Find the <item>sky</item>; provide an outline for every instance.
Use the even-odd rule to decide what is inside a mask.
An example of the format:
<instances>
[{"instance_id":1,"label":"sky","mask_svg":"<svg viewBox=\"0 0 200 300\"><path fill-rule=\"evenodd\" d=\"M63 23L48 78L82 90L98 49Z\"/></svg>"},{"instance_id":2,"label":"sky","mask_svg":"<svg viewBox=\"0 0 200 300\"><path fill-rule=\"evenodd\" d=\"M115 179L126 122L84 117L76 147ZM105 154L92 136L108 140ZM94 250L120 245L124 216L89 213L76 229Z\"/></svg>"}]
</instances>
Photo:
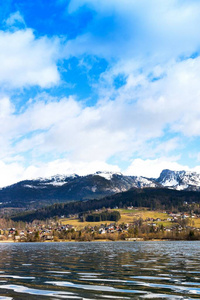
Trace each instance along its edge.
<instances>
[{"instance_id":1,"label":"sky","mask_svg":"<svg viewBox=\"0 0 200 300\"><path fill-rule=\"evenodd\" d=\"M128 175L138 175L157 178L163 169L200 171L200 0L194 0L54 0L0 0L0 187L12 184L21 180L55 175L76 173L80 175L90 174L99 171L121 172Z\"/></svg>"}]
</instances>

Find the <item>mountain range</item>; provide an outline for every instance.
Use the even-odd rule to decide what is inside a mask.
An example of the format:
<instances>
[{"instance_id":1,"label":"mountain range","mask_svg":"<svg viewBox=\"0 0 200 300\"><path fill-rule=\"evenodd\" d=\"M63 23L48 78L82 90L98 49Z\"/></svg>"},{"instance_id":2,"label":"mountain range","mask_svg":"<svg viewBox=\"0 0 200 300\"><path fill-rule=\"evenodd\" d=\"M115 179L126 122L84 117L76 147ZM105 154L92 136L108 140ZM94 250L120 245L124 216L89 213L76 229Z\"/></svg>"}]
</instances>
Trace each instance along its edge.
<instances>
[{"instance_id":1,"label":"mountain range","mask_svg":"<svg viewBox=\"0 0 200 300\"><path fill-rule=\"evenodd\" d=\"M5 207L16 207L20 208L33 209L52 204L69 201L77 201L91 199L99 199L103 197L126 191L132 188L165 188L177 190L196 191L200 191L200 175L194 172L163 170L158 178L148 178L140 176L126 176L121 173L101 172L84 176L80 176L76 174L68 175L58 175L47 178L40 178L33 180L25 180L4 188L0 189L0 208Z\"/></svg>"}]
</instances>

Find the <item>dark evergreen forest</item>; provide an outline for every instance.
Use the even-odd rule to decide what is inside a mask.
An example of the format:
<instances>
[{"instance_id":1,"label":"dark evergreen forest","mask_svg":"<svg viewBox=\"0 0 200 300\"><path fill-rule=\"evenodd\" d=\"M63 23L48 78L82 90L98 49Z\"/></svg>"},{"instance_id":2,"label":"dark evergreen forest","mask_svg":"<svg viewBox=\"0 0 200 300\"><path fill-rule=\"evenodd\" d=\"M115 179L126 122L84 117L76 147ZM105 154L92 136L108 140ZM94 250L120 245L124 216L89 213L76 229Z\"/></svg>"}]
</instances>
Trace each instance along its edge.
<instances>
[{"instance_id":1,"label":"dark evergreen forest","mask_svg":"<svg viewBox=\"0 0 200 300\"><path fill-rule=\"evenodd\" d=\"M135 189L133 188L128 191L105 197L99 200L95 199L94 200L82 201L71 202L59 204L56 204L33 211L24 213L13 217L12 219L16 221L22 220L23 221L44 220L52 217L65 215L66 216L83 212L91 212L96 209L109 208L125 208L129 206L138 207L145 207L154 210L182 211L186 211L191 210L191 206L195 207L197 211L199 206L200 200L200 192L184 191L179 191L163 188L156 188Z\"/></svg>"}]
</instances>

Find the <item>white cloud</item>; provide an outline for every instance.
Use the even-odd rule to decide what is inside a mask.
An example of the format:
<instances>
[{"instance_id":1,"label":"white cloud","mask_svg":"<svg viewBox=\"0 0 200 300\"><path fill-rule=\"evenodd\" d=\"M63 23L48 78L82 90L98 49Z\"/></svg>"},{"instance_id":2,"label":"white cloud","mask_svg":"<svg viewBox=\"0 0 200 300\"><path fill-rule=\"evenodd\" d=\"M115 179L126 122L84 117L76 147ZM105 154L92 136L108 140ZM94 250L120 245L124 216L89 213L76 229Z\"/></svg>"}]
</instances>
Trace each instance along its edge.
<instances>
[{"instance_id":1,"label":"white cloud","mask_svg":"<svg viewBox=\"0 0 200 300\"><path fill-rule=\"evenodd\" d=\"M7 186L22 180L29 179L35 179L41 177L49 177L58 174L63 174L67 175L75 173L81 175L93 174L97 171L104 171L121 172L120 168L116 165L108 164L103 161L98 160L89 162L77 161L73 161L66 159L59 159L44 163L41 162L34 165L30 165L25 168L19 158L19 162L7 163L0 161L1 174L0 172L0 187ZM195 168L190 168L186 165L183 165L177 162L179 157L161 157L157 159L148 159L144 160L140 159L134 159L130 165L126 170L122 170L123 174L127 175L136 176L142 176L150 178L158 178L160 174L163 169L168 169L176 171L186 170L195 172L200 173L200 166L196 166Z\"/></svg>"},{"instance_id":2,"label":"white cloud","mask_svg":"<svg viewBox=\"0 0 200 300\"><path fill-rule=\"evenodd\" d=\"M158 103L153 110L149 109L147 114L146 105L140 105L136 102L123 101L121 96L115 101L103 101L94 107L84 107L82 103L78 102L72 97L59 99L50 97L48 102L48 95L44 94L32 101L27 106L21 113L16 114L14 106L6 96L0 100L0 126L1 130L0 141L1 145L0 152L1 167L0 186L7 185L23 179L54 175L59 173L66 174L71 173L86 174L101 170L120 171L118 166L107 164L107 160L114 155L121 158L129 159L138 153L148 159L134 159L125 173L132 175L141 175L149 177L157 177L164 167L175 170L189 170L189 166L178 163L180 156L175 158L167 157L168 153L180 147L180 138L173 138L161 142L156 139L153 143L153 140L163 134L161 129L168 119L161 115L161 118L156 118L155 113ZM61 154L64 159L57 159ZM196 171L200 171L200 167L196 167ZM156 156L161 158L152 159ZM43 162L44 158L48 162Z\"/></svg>"},{"instance_id":3,"label":"white cloud","mask_svg":"<svg viewBox=\"0 0 200 300\"><path fill-rule=\"evenodd\" d=\"M139 159L134 159L131 164L124 173L125 174L129 175L142 176L150 178L158 178L160 174L163 169L168 169L176 171L186 170L190 170L188 166L182 165L177 162L176 163L177 158L170 158L162 157L160 158L151 160L149 159L145 160ZM200 166L199 169L200 171Z\"/></svg>"},{"instance_id":4,"label":"white cloud","mask_svg":"<svg viewBox=\"0 0 200 300\"><path fill-rule=\"evenodd\" d=\"M20 24L26 25L23 17L20 13L21 12L17 11L16 12L11 14L7 20L5 20L5 22L8 27Z\"/></svg>"},{"instance_id":5,"label":"white cloud","mask_svg":"<svg viewBox=\"0 0 200 300\"><path fill-rule=\"evenodd\" d=\"M10 153L18 153L31 151L35 158L49 152L56 155L68 152L68 156L75 160L80 159L84 161L101 160L106 160L115 152L123 150L126 145L124 143L130 137L119 128L118 129L117 120L110 121L110 113L114 106L109 103L104 107L83 107L81 103L76 102L72 97L47 102L42 100L31 103L24 112L17 114L10 113L5 119L0 118L0 125L2 125L2 138L7 148L0 149L0 157L4 157ZM119 114L118 107L116 111L116 116Z\"/></svg>"},{"instance_id":6,"label":"white cloud","mask_svg":"<svg viewBox=\"0 0 200 300\"><path fill-rule=\"evenodd\" d=\"M88 0L70 0L69 11L72 14L82 6L86 5L96 13L93 17L92 21L87 32L68 45L78 54L82 52L94 54L109 58L110 57L121 59L129 59L132 57L140 58L149 57L148 60L143 61L143 66L160 61L164 62L169 59L181 55L189 54L199 49L200 42L198 29L200 25L199 13L200 9L200 5L199 1L193 0L189 1L171 0L166 1L150 0L143 0L137 1L127 0L123 1L112 0L108 1ZM110 23L106 23L109 19Z\"/></svg>"},{"instance_id":7,"label":"white cloud","mask_svg":"<svg viewBox=\"0 0 200 300\"><path fill-rule=\"evenodd\" d=\"M197 57L195 64L189 64L187 81L182 82L182 65L188 66L188 60L170 66L164 78L156 82L150 82L144 78L139 90L136 85L128 80L127 84L118 91L115 101L104 99L92 107L85 107L73 97L58 99L49 97L44 94L30 103L18 114L14 113L15 109L8 98L3 98L0 102L1 110L0 123L2 131L1 138L3 146L0 150L0 157L4 158L5 156L30 152L35 159L50 153L56 157L61 154L67 155L70 159L86 161L102 160L106 161L114 155L128 160L136 154L148 158L167 154L176 149L182 147L180 138L170 136L162 142L158 139L165 134L164 130L167 126L169 132L181 132L188 135L199 134L198 128L199 110L199 100L198 96L199 90L198 84L200 76L196 71L199 60ZM189 128L197 128L195 132ZM191 105L191 96L193 100L193 105Z\"/></svg>"},{"instance_id":8,"label":"white cloud","mask_svg":"<svg viewBox=\"0 0 200 300\"><path fill-rule=\"evenodd\" d=\"M5 87L9 89L14 88L20 88L29 86L38 85L43 88L58 84L60 79L59 73L56 65L59 58L59 40L56 38L48 38L46 37L36 38L32 29L26 29L22 30L17 30L13 32L9 31L0 31L0 66L1 64L0 73L0 81L1 87Z\"/></svg>"},{"instance_id":9,"label":"white cloud","mask_svg":"<svg viewBox=\"0 0 200 300\"><path fill-rule=\"evenodd\" d=\"M57 174L71 174L75 173L81 175L85 175L94 173L97 171L108 171L119 172L119 167L115 165L108 164L103 161L95 161L95 160L91 162L75 161L72 162L66 159L60 159L46 163L41 163L37 165L37 167L32 166L27 168L23 176L25 178L35 178L41 176L46 177L51 176Z\"/></svg>"},{"instance_id":10,"label":"white cloud","mask_svg":"<svg viewBox=\"0 0 200 300\"><path fill-rule=\"evenodd\" d=\"M145 86L140 96L141 100L138 104L140 108L145 111L150 115L155 118L155 122L158 126L162 124L168 125L172 132L182 133L187 136L199 136L200 128L199 118L200 116L200 104L199 100L200 96L199 82L200 78L200 74L199 70L200 64L200 57L193 59L189 59L169 65L166 71L164 78L155 82L149 82L145 88Z\"/></svg>"},{"instance_id":11,"label":"white cloud","mask_svg":"<svg viewBox=\"0 0 200 300\"><path fill-rule=\"evenodd\" d=\"M36 165L31 165L25 168L22 164L18 162L12 163L5 163L2 161L0 161L0 170L1 168L0 177L0 188L6 186L10 185L22 180L31 179L35 179L41 177L49 177L58 174L63 174L67 175L75 173L81 175L93 174L97 171L108 171L119 172L119 167L115 165L109 165L102 161L95 161L87 163L88 162L76 161L72 162L66 159L60 159L58 160L52 161L48 163L39 163Z\"/></svg>"},{"instance_id":12,"label":"white cloud","mask_svg":"<svg viewBox=\"0 0 200 300\"><path fill-rule=\"evenodd\" d=\"M200 23L199 15L200 9L199 1L186 1L172 0L166 1L148 0L134 1L128 0L123 1L72 0L69 9L72 13L85 3L96 10L91 22L87 27L89 31L66 43L65 51L66 59L70 54L82 57L86 54L104 57L110 62L106 72L102 74L95 88L99 96L98 104L87 108L74 97L56 98L43 94L29 102L17 113L13 102L7 97L1 97L0 102L0 157L6 176L0 180L9 182L27 177L49 176L56 173L89 172L110 168L119 169L106 163L112 156L127 161L134 157L142 157L143 159L134 160L127 171L132 174L157 177L163 168L180 170L187 167L168 157L173 151L182 147L181 134L191 137L200 135L200 91L199 87L200 77L200 58L188 58L191 54L199 49L200 41L198 30ZM32 29L18 30L13 31L0 31L0 85L10 89L37 85L43 88L50 87L61 82L57 66L58 59L64 55L58 38L36 37ZM7 20L7 26L13 26L17 22L23 23L23 17L17 12ZM120 88L115 89L114 80L120 74L126 78L126 84ZM112 26L104 27L104 20L110 20ZM29 167L24 167L28 161ZM180 56L185 57L181 62ZM50 161L42 164L43 160ZM57 157L64 157L63 161ZM13 174L10 178L9 171Z\"/></svg>"},{"instance_id":13,"label":"white cloud","mask_svg":"<svg viewBox=\"0 0 200 300\"><path fill-rule=\"evenodd\" d=\"M15 162L10 164L7 164L2 161L0 161L0 171L1 169L0 176L0 187L3 187L8 185L14 183L22 178L24 171L24 167L20 164Z\"/></svg>"},{"instance_id":14,"label":"white cloud","mask_svg":"<svg viewBox=\"0 0 200 300\"><path fill-rule=\"evenodd\" d=\"M28 157L29 165L36 165L46 157L48 161L55 161L60 155L73 163L77 162L87 164L97 161L105 162L113 156L126 160L138 155L144 159L166 156L175 150L183 147L179 133L190 136L199 135L200 129L198 125L200 110L199 97L200 93L199 88L200 75L198 69L200 58L196 58L168 64L164 77L158 81L152 82L147 77L139 75L134 81L132 75L128 76L127 84L117 91L115 101L111 101L109 92L94 107L86 107L73 97L59 99L43 94L29 102L17 115L14 106L8 97L0 99L0 120L1 132L0 141L1 145L0 152L0 159L4 160L16 155ZM161 141L160 138L165 136L166 127L169 133L176 133L175 137L169 136ZM168 162L168 168L179 168L180 164ZM167 165L159 162L162 167Z\"/></svg>"},{"instance_id":15,"label":"white cloud","mask_svg":"<svg viewBox=\"0 0 200 300\"><path fill-rule=\"evenodd\" d=\"M3 119L5 119L11 115L14 111L15 110L14 107L10 101L11 100L7 97L2 97L4 98L0 99L0 120Z\"/></svg>"},{"instance_id":16,"label":"white cloud","mask_svg":"<svg viewBox=\"0 0 200 300\"><path fill-rule=\"evenodd\" d=\"M85 4L96 11L89 28L88 32L69 42L67 50L77 55L88 54L97 55L107 58L115 58L114 63L110 61L107 71L101 75L100 81L94 87L99 93L102 105L99 110L104 111L103 123L112 128L120 127L125 139L130 135L130 147L136 151L147 141L163 136L166 129L171 133L182 134L189 136L200 136L200 91L199 87L200 75L200 57L190 58L193 53L198 52L200 45L200 37L198 31L200 24L199 14L200 10L200 2L195 0L187 1L171 0L167 1L147 0L135 1L127 0L122 2L115 0L108 1L88 0L71 0L68 12L73 13ZM119 75L123 75L126 79L126 84L117 91L114 85L114 79ZM101 26L104 19L110 22L104 31ZM114 99L114 105L110 99ZM109 113L112 118L108 118Z\"/></svg>"},{"instance_id":17,"label":"white cloud","mask_svg":"<svg viewBox=\"0 0 200 300\"><path fill-rule=\"evenodd\" d=\"M169 126L169 131L190 136L198 136L200 131L200 103L199 98L200 94L199 85L200 74L199 70L200 58L188 58L193 54L198 52L200 45L200 37L198 31L200 24L199 14L200 10L200 2L195 0L187 1L171 0L167 1L147 0L135 1L127 0L122 2L115 0L108 1L88 0L71 0L68 12L73 13L83 5L87 5L96 12L88 32L69 42L67 50L79 55L85 53L104 57L108 59L114 58L114 62L110 60L110 64L105 73L102 74L99 83L93 88L98 89L100 96L105 102L115 98L115 105L120 110L119 123L123 128L123 123L131 122L131 136L142 143L146 140L162 136L165 128ZM120 89L116 90L114 80L119 75L123 75L126 80L126 85ZM104 19L110 22L104 31L101 26ZM118 109L114 108L113 117ZM123 115L127 112L127 121ZM180 57L184 58L182 62Z\"/></svg>"},{"instance_id":18,"label":"white cloud","mask_svg":"<svg viewBox=\"0 0 200 300\"><path fill-rule=\"evenodd\" d=\"M177 62L173 61L168 62L165 66L157 65L150 72L145 72L141 74L134 73L130 66L126 68L126 66L117 65L117 72L122 72L126 77L126 84L118 90L114 90L112 85L115 72L115 68L105 73L102 77L101 85L99 86L99 90L102 90L105 97L105 103L109 99L114 98L113 110L116 111L118 106L119 112L119 120L122 121L122 117L124 112L123 122L118 122L122 127L129 122L131 128L135 130L135 135L140 141L163 136L167 127L168 133L183 134L186 136L200 136L200 90L199 86L200 76L200 57L196 57ZM152 80L157 77L158 75L158 80ZM110 83L108 79L110 77Z\"/></svg>"}]
</instances>

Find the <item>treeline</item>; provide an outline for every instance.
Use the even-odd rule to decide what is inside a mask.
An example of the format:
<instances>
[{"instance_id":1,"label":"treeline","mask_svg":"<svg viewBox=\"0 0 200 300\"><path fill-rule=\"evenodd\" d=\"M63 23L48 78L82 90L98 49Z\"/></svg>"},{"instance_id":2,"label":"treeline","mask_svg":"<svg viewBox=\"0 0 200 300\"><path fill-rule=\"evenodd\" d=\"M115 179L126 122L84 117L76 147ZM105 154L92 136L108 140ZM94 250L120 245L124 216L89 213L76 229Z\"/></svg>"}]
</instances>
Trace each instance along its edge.
<instances>
[{"instance_id":1,"label":"treeline","mask_svg":"<svg viewBox=\"0 0 200 300\"><path fill-rule=\"evenodd\" d=\"M129 206L138 207L144 207L148 208L152 210L166 210L174 212L179 211L187 211L191 210L191 206L194 205L199 206L200 200L200 192L184 191L179 191L162 188L154 189L156 188L135 189L133 188L128 191L105 197L99 200L94 200L71 202L59 204L56 204L36 210L36 211L24 213L20 215L12 217L13 220L17 221L21 220L30 222L34 220L44 220L51 217L64 215L67 216L70 214L77 214L77 213L93 211L96 209L109 208L125 208Z\"/></svg>"},{"instance_id":2,"label":"treeline","mask_svg":"<svg viewBox=\"0 0 200 300\"><path fill-rule=\"evenodd\" d=\"M108 221L112 221L116 222L120 220L121 216L119 212L120 211L110 211L112 212L107 211L103 211L103 212L87 214L83 214L79 217L82 221L93 222Z\"/></svg>"},{"instance_id":3,"label":"treeline","mask_svg":"<svg viewBox=\"0 0 200 300\"><path fill-rule=\"evenodd\" d=\"M20 230L24 230L26 227L26 223L21 221L15 222L12 220L8 218L6 218L0 217L0 230L4 228L15 228L19 230L20 228Z\"/></svg>"},{"instance_id":4,"label":"treeline","mask_svg":"<svg viewBox=\"0 0 200 300\"><path fill-rule=\"evenodd\" d=\"M59 241L99 241L103 240L118 241L123 241L136 239L137 240L143 240L147 241L156 239L161 240L200 240L200 233L196 230L189 229L185 229L180 232L175 228L172 232L167 232L163 231L162 225L157 228L150 227L143 224L142 226L133 226L129 228L126 232L122 231L122 232L107 233L101 234L96 231L92 231L90 227L86 227L82 230L76 231L73 229L66 231L67 230L57 231L53 230L52 237L52 241L58 242ZM37 231L27 236L27 242L41 242L46 241L44 237L40 235L38 231Z\"/></svg>"}]
</instances>

